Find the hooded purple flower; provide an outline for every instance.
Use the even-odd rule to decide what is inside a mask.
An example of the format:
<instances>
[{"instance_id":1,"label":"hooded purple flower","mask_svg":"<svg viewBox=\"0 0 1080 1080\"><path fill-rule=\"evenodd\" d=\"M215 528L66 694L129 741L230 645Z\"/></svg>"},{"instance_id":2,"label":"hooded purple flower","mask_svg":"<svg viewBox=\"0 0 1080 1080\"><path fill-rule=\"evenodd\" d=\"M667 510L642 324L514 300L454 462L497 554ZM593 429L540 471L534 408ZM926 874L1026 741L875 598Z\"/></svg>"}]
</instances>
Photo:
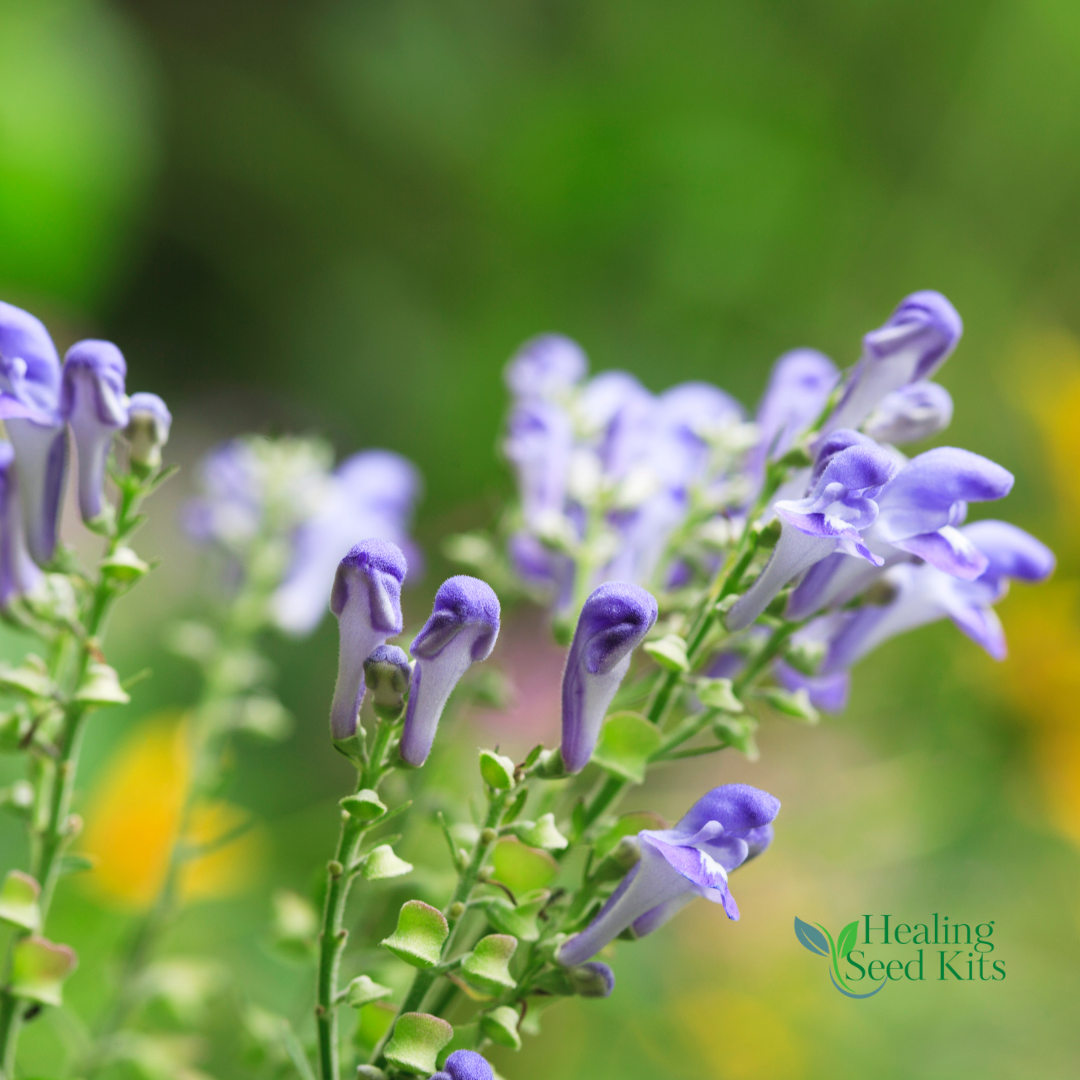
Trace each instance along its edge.
<instances>
[{"instance_id":1,"label":"hooded purple flower","mask_svg":"<svg viewBox=\"0 0 1080 1080\"><path fill-rule=\"evenodd\" d=\"M323 618L326 591L332 582L338 561L345 555L356 536L369 536L392 542L405 551L411 576L420 572L421 561L418 549L408 540L408 528L421 485L417 469L401 455L381 450L370 450L353 455L341 462L330 479L329 488L312 515L298 527L293 538L293 557L284 580L272 598L271 609L277 625L288 633L300 635L311 632Z\"/></svg>"},{"instance_id":2,"label":"hooded purple flower","mask_svg":"<svg viewBox=\"0 0 1080 1080\"><path fill-rule=\"evenodd\" d=\"M161 466L161 448L168 443L173 417L163 400L156 393L138 392L130 397L128 409L129 420L125 433L130 445L130 462L151 472Z\"/></svg>"},{"instance_id":3,"label":"hooded purple flower","mask_svg":"<svg viewBox=\"0 0 1080 1080\"><path fill-rule=\"evenodd\" d=\"M781 805L772 795L747 785L734 784L717 787L702 797L672 829L643 831L637 834L641 857L589 925L560 946L555 959L568 968L587 960L627 928L640 937L656 929L698 895L722 906L731 920L740 916L727 884L729 873L767 848L772 838L772 825Z\"/></svg>"},{"instance_id":4,"label":"hooded purple flower","mask_svg":"<svg viewBox=\"0 0 1080 1080\"><path fill-rule=\"evenodd\" d=\"M524 518L529 528L542 528L545 515L562 514L573 447L573 432L570 417L561 406L542 399L528 399L515 407L509 416L507 433L503 448L516 473Z\"/></svg>"},{"instance_id":5,"label":"hooded purple flower","mask_svg":"<svg viewBox=\"0 0 1080 1080\"><path fill-rule=\"evenodd\" d=\"M792 447L798 435L807 429L819 416L839 378L839 371L828 357L814 349L802 348L785 353L775 363L766 389L758 408L755 420L760 432L760 443L751 453L747 466L757 476L761 475L767 456L779 457Z\"/></svg>"},{"instance_id":6,"label":"hooded purple flower","mask_svg":"<svg viewBox=\"0 0 1080 1080\"><path fill-rule=\"evenodd\" d=\"M330 608L339 621L339 669L331 711L331 733L335 740L347 739L356 734L359 710L365 687L365 660L390 637L402 632L403 624L400 603L400 591L407 567L405 556L397 546L384 540L370 539L357 544L341 561L334 580L330 598Z\"/></svg>"},{"instance_id":7,"label":"hooded purple flower","mask_svg":"<svg viewBox=\"0 0 1080 1080\"><path fill-rule=\"evenodd\" d=\"M30 554L42 566L52 559L56 546L60 511L67 471L68 447L64 422L60 409L61 364L54 345L44 325L31 314L0 301L0 414L16 454L15 468Z\"/></svg>"},{"instance_id":8,"label":"hooded purple flower","mask_svg":"<svg viewBox=\"0 0 1080 1080\"><path fill-rule=\"evenodd\" d=\"M489 1063L478 1053L468 1050L458 1050L449 1055L442 1070L432 1075L431 1080L494 1080L494 1073Z\"/></svg>"},{"instance_id":9,"label":"hooded purple flower","mask_svg":"<svg viewBox=\"0 0 1080 1080\"><path fill-rule=\"evenodd\" d=\"M100 518L104 509L104 485L106 466L114 435L128 424L128 400L125 393L126 362L119 349L108 341L86 340L73 345L65 357L61 393L61 412L72 428L78 457L78 486L80 513L85 522L90 523Z\"/></svg>"},{"instance_id":10,"label":"hooded purple flower","mask_svg":"<svg viewBox=\"0 0 1080 1080\"><path fill-rule=\"evenodd\" d=\"M15 460L14 450L10 443L0 441L0 609L6 609L12 600L29 592L39 583L42 577L41 572L30 558L25 545L14 464Z\"/></svg>"},{"instance_id":11,"label":"hooded purple flower","mask_svg":"<svg viewBox=\"0 0 1080 1080\"><path fill-rule=\"evenodd\" d=\"M755 583L730 611L725 623L730 631L741 630L755 621L782 588L796 576L835 552L858 556L880 566L882 560L867 548L862 535L877 519L878 507L875 500L882 488L896 473L899 467L893 456L856 432L839 432L826 442L811 479L811 493L803 500L781 500L773 505L782 522L782 532L772 556ZM843 447L831 453L832 446Z\"/></svg>"},{"instance_id":12,"label":"hooded purple flower","mask_svg":"<svg viewBox=\"0 0 1080 1080\"><path fill-rule=\"evenodd\" d=\"M881 491L877 498L878 518L863 536L867 546L886 567L917 556L942 571L970 581L980 576L987 567L986 557L964 533L955 527L966 515L967 503L1000 499L1010 492L1015 478L1007 470L981 456L962 449L941 446L911 459ZM792 596L787 613L790 618L800 619L835 602L846 602L871 584L879 574L877 568L835 554L813 566Z\"/></svg>"},{"instance_id":13,"label":"hooded purple flower","mask_svg":"<svg viewBox=\"0 0 1080 1080\"><path fill-rule=\"evenodd\" d=\"M657 600L643 588L626 582L609 582L596 589L586 601L580 615L568 656L562 684L562 756L566 769L572 773L580 771L590 761L607 709L630 665L632 653L656 622L658 611Z\"/></svg>"},{"instance_id":14,"label":"hooded purple flower","mask_svg":"<svg viewBox=\"0 0 1080 1080\"><path fill-rule=\"evenodd\" d=\"M776 661L773 670L776 678L781 687L792 693L805 690L812 705L823 712L832 713L840 713L846 708L850 690L850 676L845 670L827 675L806 675L783 661Z\"/></svg>"},{"instance_id":15,"label":"hooded purple flower","mask_svg":"<svg viewBox=\"0 0 1080 1080\"><path fill-rule=\"evenodd\" d=\"M505 381L512 394L519 399L549 398L558 397L583 378L587 370L588 362L583 350L575 341L558 334L545 334L527 341L510 360L505 371Z\"/></svg>"},{"instance_id":16,"label":"hooded purple flower","mask_svg":"<svg viewBox=\"0 0 1080 1080\"><path fill-rule=\"evenodd\" d=\"M444 582L436 595L432 614L409 648L416 661L400 749L402 759L413 766L423 765L432 747L441 715L456 684L472 664L487 659L495 644L500 626L500 606L496 594L484 581L468 576L455 576Z\"/></svg>"},{"instance_id":17,"label":"hooded purple flower","mask_svg":"<svg viewBox=\"0 0 1080 1080\"><path fill-rule=\"evenodd\" d=\"M955 347L962 333L962 321L950 302L939 293L927 290L912 294L903 300L883 326L864 337L862 357L852 374L840 403L824 425L823 432L859 427L886 395L916 381L926 380L943 364Z\"/></svg>"},{"instance_id":18,"label":"hooded purple flower","mask_svg":"<svg viewBox=\"0 0 1080 1080\"><path fill-rule=\"evenodd\" d=\"M885 396L863 426L864 433L880 442L899 444L925 439L947 428L953 415L953 403L949 393L942 385L929 381L917 381Z\"/></svg>"},{"instance_id":19,"label":"hooded purple flower","mask_svg":"<svg viewBox=\"0 0 1080 1080\"><path fill-rule=\"evenodd\" d=\"M985 520L965 527L961 533L986 557L987 567L976 580L966 580L944 572L930 564L900 564L885 572L882 581L892 592L892 598L883 605L868 604L849 614L831 643L822 671L826 675L845 670L888 638L947 617L994 658L1002 661L1006 654L1004 632L992 606L1005 596L1010 578L1032 583L1045 580L1054 569L1054 555L1046 546L1016 526L1001 521Z\"/></svg>"}]
</instances>

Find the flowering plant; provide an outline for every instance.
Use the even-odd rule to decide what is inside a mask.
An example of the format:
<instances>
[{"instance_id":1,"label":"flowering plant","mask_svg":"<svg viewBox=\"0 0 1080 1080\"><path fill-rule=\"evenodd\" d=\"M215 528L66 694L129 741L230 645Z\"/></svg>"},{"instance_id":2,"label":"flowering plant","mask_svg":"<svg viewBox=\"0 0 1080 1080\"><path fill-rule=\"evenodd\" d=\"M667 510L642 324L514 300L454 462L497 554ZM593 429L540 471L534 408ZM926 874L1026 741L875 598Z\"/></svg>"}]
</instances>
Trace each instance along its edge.
<instances>
[{"instance_id":1,"label":"flowering plant","mask_svg":"<svg viewBox=\"0 0 1080 1080\"><path fill-rule=\"evenodd\" d=\"M506 368L512 402L503 446L519 491L492 531L450 537L446 552L471 572L443 581L424 626L406 636L401 590L417 576L420 558L407 533L419 482L411 464L382 450L356 455L331 471L328 451L312 440L240 438L214 451L202 465L201 494L184 513L189 533L219 554L222 597L211 619L174 628L172 645L201 666L204 690L188 724L194 764L184 814L219 788L226 747L238 731L275 735L287 730L260 647L265 632L309 633L329 607L339 626L338 676L329 704L329 738L355 769L355 787L339 799L339 834L314 907L296 893L278 896L276 936L311 960L311 1013L290 1019L265 1012L250 987L243 1022L259 1069L311 1079L411 1077L492 1080L487 1047L520 1048L546 1008L568 996L605 997L614 991L613 942L651 934L697 897L740 917L729 877L769 848L780 805L775 795L741 784L721 784L697 798L673 827L651 812L617 814L618 801L653 770L731 748L754 757L757 726L774 712L808 722L845 706L852 665L891 636L946 617L998 659L1006 647L994 607L1013 580L1040 582L1053 571L1053 554L1037 540L1002 520L966 521L969 505L1005 497L1014 480L1004 468L964 449L942 446L909 457L896 447L943 431L953 412L948 392L930 380L960 339L961 319L942 295L923 291L905 299L881 328L865 335L861 360L845 376L821 353L801 349L779 358L753 419L723 390L698 382L652 394L622 371L587 377L582 349L558 335L529 341ZM11 1077L19 1025L42 1007L57 1006L76 953L42 935L56 881L79 863L64 851L79 828L69 811L81 729L90 710L128 697L100 650L110 603L149 569L127 546L139 502L160 483L169 413L153 395L124 396L124 359L106 342L73 346L62 369L43 327L23 311L0 307L0 409L12 443L0 445L0 601L6 618L43 638L48 656L0 673L0 686L16 700L3 722L6 745L28 753L29 779L6 797L25 814L34 844L30 871L11 870L0 894L0 917L18 926L0 1002L0 1066ZM475 781L485 800L477 819L448 822L434 804L424 769L470 670L493 655L503 616L499 598L544 603L566 655L561 688L561 741L514 760L491 748L479 751ZM176 875L194 850L181 826L161 892L127 952L117 1004L81 1064L84 1076L123 1059L151 1076L185 1077L187 1060L131 1021L164 927L181 907ZM414 873L386 828L433 817L446 840L453 885L420 875L383 930L369 917L359 947L350 938L350 896L378 911L387 894L374 885ZM56 535L70 427L78 453L80 513L106 545L95 579L80 568ZM107 470L120 492L115 508L102 495ZM118 431L128 449L109 459Z\"/></svg>"}]
</instances>

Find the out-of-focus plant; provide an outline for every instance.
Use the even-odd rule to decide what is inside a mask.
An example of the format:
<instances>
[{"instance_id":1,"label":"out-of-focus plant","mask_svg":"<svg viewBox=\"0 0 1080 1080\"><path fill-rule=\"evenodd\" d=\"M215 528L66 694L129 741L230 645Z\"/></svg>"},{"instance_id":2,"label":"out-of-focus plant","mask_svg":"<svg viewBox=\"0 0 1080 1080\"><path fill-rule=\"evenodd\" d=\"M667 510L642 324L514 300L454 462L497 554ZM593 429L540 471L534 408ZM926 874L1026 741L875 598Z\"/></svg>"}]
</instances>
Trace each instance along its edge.
<instances>
[{"instance_id":1,"label":"out-of-focus plant","mask_svg":"<svg viewBox=\"0 0 1080 1080\"><path fill-rule=\"evenodd\" d=\"M118 991L86 1068L92 1073L115 1061L140 1063L149 1046L161 1045L145 1030L133 1039L131 1027L140 1008L158 998L159 940L185 907L185 871L212 853L230 848L255 822L250 815L222 824L208 836L200 824L213 817L224 785L231 742L238 733L274 741L290 734L290 717L272 690L273 667L260 651L261 638L274 629L295 635L310 633L320 621L337 561L350 545L341 538L356 534L383 536L408 546L408 525L420 485L414 467L399 456L378 450L356 454L333 470L331 449L316 439L237 437L211 452L200 466L199 493L184 509L185 528L216 562L212 604L206 619L180 622L169 629L168 642L173 651L197 664L202 678L199 698L182 725L186 766L179 817L156 894L130 939L121 963ZM186 960L191 970L199 970L197 959Z\"/></svg>"},{"instance_id":2,"label":"out-of-focus plant","mask_svg":"<svg viewBox=\"0 0 1080 1080\"><path fill-rule=\"evenodd\" d=\"M62 364L47 330L33 315L0 302L0 414L10 441L0 442L0 612L8 623L38 638L41 652L28 652L20 664L0 670L0 690L9 701L0 721L4 749L24 755L28 774L4 793L4 806L26 820L31 852L28 870L9 869L0 890L0 918L15 927L0 991L0 1075L13 1078L20 1027L44 1008L61 1004L63 983L78 963L75 950L45 937L51 901L62 878L86 868L86 860L68 852L83 823L71 810L85 725L95 710L130 700L127 691L102 651L112 605L152 569L129 545L143 518L139 506L173 471L161 467L161 446L167 441L171 416L156 394L125 395L126 362L117 347L105 341L82 341L71 347ZM69 431L77 450L79 507L85 526L103 538L103 550L93 570L86 570L59 535L59 519L68 473ZM107 473L118 491L115 503L106 496ZM122 432L124 450L112 457L116 436Z\"/></svg>"}]
</instances>

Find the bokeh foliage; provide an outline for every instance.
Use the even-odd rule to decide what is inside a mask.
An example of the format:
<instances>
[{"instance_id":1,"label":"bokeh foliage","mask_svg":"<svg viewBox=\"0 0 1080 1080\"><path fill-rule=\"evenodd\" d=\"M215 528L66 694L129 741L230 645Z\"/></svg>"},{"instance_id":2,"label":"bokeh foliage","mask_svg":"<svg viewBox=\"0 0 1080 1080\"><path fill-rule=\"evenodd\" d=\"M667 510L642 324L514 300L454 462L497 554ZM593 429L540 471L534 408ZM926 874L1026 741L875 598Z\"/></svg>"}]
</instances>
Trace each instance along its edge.
<instances>
[{"instance_id":1,"label":"bokeh foliage","mask_svg":"<svg viewBox=\"0 0 1080 1080\"><path fill-rule=\"evenodd\" d=\"M583 0L342 2L8 0L0 10L0 284L4 297L121 344L133 372L175 405L180 453L247 426L329 431L341 452L381 444L413 457L429 483L420 534L432 542L447 522L477 522L507 479L493 452L503 400L498 371L519 339L552 328L579 337L598 367L627 367L656 389L683 378L709 378L751 403L777 353L807 343L851 363L860 336L915 287L943 290L966 318L967 336L942 378L957 400L954 441L1000 460L1019 475L1008 513L1057 547L1063 567L1047 601L1021 597L1001 609L1018 657L997 673L943 627L921 633L861 667L851 712L821 732L776 728L763 743L763 764L703 768L700 785L746 777L785 801L777 847L738 884L743 923L728 927L701 911L619 958L617 996L552 1018L553 1039L499 1064L507 1076L854 1077L1070 1076L1078 1050L1068 1003L1076 1000L1079 744L1074 735L1077 525L1068 432L1080 429L1080 18L1067 0L795 0L782 4ZM302 1010L306 977L269 959L262 944L271 884L306 890L315 852L328 849L342 773L322 738L335 646L327 626L311 643L275 646L283 696L300 721L291 743L241 760L232 797L267 817L272 853L253 893L203 906L177 931L176 949L210 948L258 982L270 1007ZM841 1000L793 938L793 915L838 927L866 910L995 918L1011 981L1001 987L891 989L871 1003ZM88 748L102 769L127 729L191 691L189 674L160 652L154 635L168 614L189 609L193 573L168 520L153 535L169 558L149 599L116 627L131 671L149 662L157 673ZM71 999L88 1010L125 917L88 891L72 893L56 910L84 954ZM27 1034L44 1070L55 1064L56 1026ZM435 764L453 784L456 750ZM688 800L662 792L673 816Z\"/></svg>"}]
</instances>

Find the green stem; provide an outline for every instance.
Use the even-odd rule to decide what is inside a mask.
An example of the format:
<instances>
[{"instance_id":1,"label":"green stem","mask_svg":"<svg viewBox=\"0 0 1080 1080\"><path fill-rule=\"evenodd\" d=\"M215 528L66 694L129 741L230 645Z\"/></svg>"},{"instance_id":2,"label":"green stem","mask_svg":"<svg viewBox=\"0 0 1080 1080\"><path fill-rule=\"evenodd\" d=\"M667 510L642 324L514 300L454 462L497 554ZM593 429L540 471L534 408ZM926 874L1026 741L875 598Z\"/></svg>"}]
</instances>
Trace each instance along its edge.
<instances>
[{"instance_id":1,"label":"green stem","mask_svg":"<svg viewBox=\"0 0 1080 1080\"><path fill-rule=\"evenodd\" d=\"M489 851L497 838L497 828L506 805L510 791L494 793L490 798L487 816L469 862L460 875L456 889L444 912L449 926L449 933L442 950L442 956L446 956L451 949L467 905L478 882L481 869ZM436 972L428 970L418 970L412 984L397 1015L418 1011L426 995L438 976ZM383 1051L393 1032L392 1027L373 1054L373 1062L381 1065L385 1060ZM490 839L484 837L489 833Z\"/></svg>"},{"instance_id":2,"label":"green stem","mask_svg":"<svg viewBox=\"0 0 1080 1080\"><path fill-rule=\"evenodd\" d=\"M338 1000L337 977L348 934L343 925L345 912L353 877L347 870L355 862L365 832L383 822L364 823L344 812L334 859L328 865L327 889L318 941L318 967L316 981L316 1021L319 1067L321 1080L339 1080L339 1045L337 1016ZM387 720L379 722L367 764L359 772L357 790L376 789L384 776L392 768L383 761L394 731L394 722Z\"/></svg>"}]
</instances>

